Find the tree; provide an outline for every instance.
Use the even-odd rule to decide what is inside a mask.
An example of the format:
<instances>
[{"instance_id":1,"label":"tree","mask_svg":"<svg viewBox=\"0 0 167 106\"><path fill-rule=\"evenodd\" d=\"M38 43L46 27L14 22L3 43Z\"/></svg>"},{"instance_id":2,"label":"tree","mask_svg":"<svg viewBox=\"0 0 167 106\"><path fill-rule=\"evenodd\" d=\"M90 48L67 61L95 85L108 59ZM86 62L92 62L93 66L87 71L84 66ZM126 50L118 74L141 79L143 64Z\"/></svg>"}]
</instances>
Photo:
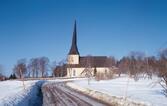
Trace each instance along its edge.
<instances>
[{"instance_id":1,"label":"tree","mask_svg":"<svg viewBox=\"0 0 167 106\"><path fill-rule=\"evenodd\" d=\"M61 60L58 64L59 64L60 67L61 65L60 69L61 67L60 73L60 77L62 77L66 75L67 74L66 71L66 60L65 59Z\"/></svg>"},{"instance_id":2,"label":"tree","mask_svg":"<svg viewBox=\"0 0 167 106\"><path fill-rule=\"evenodd\" d=\"M2 74L4 74L3 71L4 70L2 65L0 63L0 81L2 81L6 80L6 77Z\"/></svg>"},{"instance_id":3,"label":"tree","mask_svg":"<svg viewBox=\"0 0 167 106\"><path fill-rule=\"evenodd\" d=\"M3 76L3 67L0 63L0 76Z\"/></svg>"},{"instance_id":4,"label":"tree","mask_svg":"<svg viewBox=\"0 0 167 106\"><path fill-rule=\"evenodd\" d=\"M56 71L57 63L58 62L54 61L51 66L52 74L52 76L56 77Z\"/></svg>"},{"instance_id":5,"label":"tree","mask_svg":"<svg viewBox=\"0 0 167 106\"><path fill-rule=\"evenodd\" d=\"M128 57L124 57L121 59L120 60L118 63L119 71L120 69L121 73L127 73L128 69L129 61L130 61Z\"/></svg>"},{"instance_id":6,"label":"tree","mask_svg":"<svg viewBox=\"0 0 167 106\"><path fill-rule=\"evenodd\" d=\"M140 74L142 74L142 73L145 69L145 54L141 52L130 52L130 55L128 56L129 58L128 67L129 71L128 69L130 76L133 76L135 80L138 80Z\"/></svg>"},{"instance_id":7,"label":"tree","mask_svg":"<svg viewBox=\"0 0 167 106\"><path fill-rule=\"evenodd\" d=\"M106 68L107 66L109 70L109 74L108 72L105 73L105 77L108 79L114 78L113 77L114 73L115 73L119 74L120 77L120 72L119 70L115 70L118 68L116 68L117 64L117 59L116 61L115 57L111 56L109 57L108 57L105 64L106 64ZM107 72L107 69L106 70Z\"/></svg>"},{"instance_id":8,"label":"tree","mask_svg":"<svg viewBox=\"0 0 167 106\"><path fill-rule=\"evenodd\" d=\"M90 83L90 81L93 76L93 71L95 70L92 69L93 61L92 59L94 59L90 56L92 55L88 55L86 58L86 63L85 68L81 74L82 75L87 78L88 78L88 86Z\"/></svg>"},{"instance_id":9,"label":"tree","mask_svg":"<svg viewBox=\"0 0 167 106\"><path fill-rule=\"evenodd\" d=\"M55 77L63 77L67 75L67 67L66 60L64 59L59 62L57 63L54 63L54 66L52 66L53 68L53 72ZM68 66L69 66L69 65L68 64Z\"/></svg>"},{"instance_id":10,"label":"tree","mask_svg":"<svg viewBox=\"0 0 167 106\"><path fill-rule=\"evenodd\" d=\"M138 52L130 52L129 56L125 57L124 57L119 61L118 65L121 71L126 73L130 76L129 77L132 77L133 76L135 80L138 80L139 77L138 76L141 71L143 67L144 57L145 57L144 53ZM127 85L125 91L125 99L126 101L127 94L129 83L129 78L127 80Z\"/></svg>"},{"instance_id":11,"label":"tree","mask_svg":"<svg viewBox=\"0 0 167 106\"><path fill-rule=\"evenodd\" d=\"M21 79L22 78L26 75L27 70L26 63L26 59L21 59L19 60L18 60L16 65L15 65L13 70L15 75L19 78Z\"/></svg>"},{"instance_id":12,"label":"tree","mask_svg":"<svg viewBox=\"0 0 167 106\"><path fill-rule=\"evenodd\" d=\"M158 64L159 74L158 75L161 79L160 84L164 89L164 93L167 97L167 48L163 50L159 53L159 58L160 56Z\"/></svg>"},{"instance_id":13,"label":"tree","mask_svg":"<svg viewBox=\"0 0 167 106\"><path fill-rule=\"evenodd\" d=\"M15 64L13 71L14 71L14 75L15 73L21 80L22 78L23 84L24 89L25 91L24 77L27 71L26 63L26 59L21 59L19 60L18 61L16 65Z\"/></svg>"},{"instance_id":14,"label":"tree","mask_svg":"<svg viewBox=\"0 0 167 106\"><path fill-rule=\"evenodd\" d=\"M130 56L126 56L122 58L118 63L119 71L120 69L121 73L128 74L130 76L132 76L132 70L131 69L133 65L132 64L132 58L131 60Z\"/></svg>"},{"instance_id":15,"label":"tree","mask_svg":"<svg viewBox=\"0 0 167 106\"><path fill-rule=\"evenodd\" d=\"M44 74L47 74L47 72L49 64L49 59L46 57L42 57L38 59L39 63L39 69L41 73L41 77L44 77Z\"/></svg>"},{"instance_id":16,"label":"tree","mask_svg":"<svg viewBox=\"0 0 167 106\"><path fill-rule=\"evenodd\" d=\"M144 74L145 72L146 76L149 76L147 77L151 79L153 74L157 75L158 71L158 59L157 61L156 57L152 56L148 57L146 57L145 60L145 69Z\"/></svg>"},{"instance_id":17,"label":"tree","mask_svg":"<svg viewBox=\"0 0 167 106\"><path fill-rule=\"evenodd\" d=\"M9 78L10 79L16 79L16 78L15 74L11 74Z\"/></svg>"},{"instance_id":18,"label":"tree","mask_svg":"<svg viewBox=\"0 0 167 106\"><path fill-rule=\"evenodd\" d=\"M33 58L31 59L30 60L30 61L28 65L28 69L30 70L30 73L34 79L36 77L37 79L39 72L39 59L37 58Z\"/></svg>"}]
</instances>

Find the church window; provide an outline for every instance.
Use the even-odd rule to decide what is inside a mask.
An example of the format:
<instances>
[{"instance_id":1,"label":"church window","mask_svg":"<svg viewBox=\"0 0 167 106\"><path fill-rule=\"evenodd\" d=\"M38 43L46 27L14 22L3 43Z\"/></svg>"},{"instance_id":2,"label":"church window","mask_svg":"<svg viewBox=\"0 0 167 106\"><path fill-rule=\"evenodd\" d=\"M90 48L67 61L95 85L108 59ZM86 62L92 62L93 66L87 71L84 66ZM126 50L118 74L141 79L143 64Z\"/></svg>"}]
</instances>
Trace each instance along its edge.
<instances>
[{"instance_id":1,"label":"church window","mask_svg":"<svg viewBox=\"0 0 167 106\"><path fill-rule=\"evenodd\" d=\"M76 72L77 71L73 70L73 76L76 76Z\"/></svg>"}]
</instances>

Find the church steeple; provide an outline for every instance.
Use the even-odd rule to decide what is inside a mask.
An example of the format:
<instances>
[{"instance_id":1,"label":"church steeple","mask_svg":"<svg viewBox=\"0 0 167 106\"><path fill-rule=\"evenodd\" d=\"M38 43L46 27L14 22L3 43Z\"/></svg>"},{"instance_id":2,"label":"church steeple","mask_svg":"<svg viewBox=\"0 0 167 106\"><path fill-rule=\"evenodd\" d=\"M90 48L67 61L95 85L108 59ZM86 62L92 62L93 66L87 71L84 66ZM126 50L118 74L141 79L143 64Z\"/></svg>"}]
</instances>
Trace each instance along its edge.
<instances>
[{"instance_id":1,"label":"church steeple","mask_svg":"<svg viewBox=\"0 0 167 106\"><path fill-rule=\"evenodd\" d=\"M78 49L77 46L77 30L76 21L75 19L74 28L73 35L71 48L69 54L70 55L79 55Z\"/></svg>"}]
</instances>

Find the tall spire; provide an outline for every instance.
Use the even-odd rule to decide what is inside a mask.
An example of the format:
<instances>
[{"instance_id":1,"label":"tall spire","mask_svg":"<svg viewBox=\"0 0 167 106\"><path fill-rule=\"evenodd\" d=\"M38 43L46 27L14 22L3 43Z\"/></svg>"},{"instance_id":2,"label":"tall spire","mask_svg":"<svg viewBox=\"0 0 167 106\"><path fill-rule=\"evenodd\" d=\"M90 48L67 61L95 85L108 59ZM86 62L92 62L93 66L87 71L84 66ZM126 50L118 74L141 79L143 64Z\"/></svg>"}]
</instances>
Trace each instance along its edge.
<instances>
[{"instance_id":1,"label":"tall spire","mask_svg":"<svg viewBox=\"0 0 167 106\"><path fill-rule=\"evenodd\" d=\"M69 55L72 54L78 54L79 55L78 49L77 46L77 30L76 21L75 19L74 28L73 35L71 48L69 54Z\"/></svg>"}]
</instances>

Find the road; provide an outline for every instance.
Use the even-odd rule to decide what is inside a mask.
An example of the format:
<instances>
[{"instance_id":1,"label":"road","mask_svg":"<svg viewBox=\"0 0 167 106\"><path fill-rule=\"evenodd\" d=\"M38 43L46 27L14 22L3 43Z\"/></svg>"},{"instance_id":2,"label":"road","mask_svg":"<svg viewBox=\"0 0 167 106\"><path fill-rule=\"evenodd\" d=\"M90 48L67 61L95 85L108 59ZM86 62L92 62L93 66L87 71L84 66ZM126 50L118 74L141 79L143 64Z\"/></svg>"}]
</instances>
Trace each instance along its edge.
<instances>
[{"instance_id":1,"label":"road","mask_svg":"<svg viewBox=\"0 0 167 106\"><path fill-rule=\"evenodd\" d=\"M46 84L42 87L43 97L43 106L106 106L105 104L92 98L85 95L81 93L75 91L66 86L64 82L61 82L57 83L50 83Z\"/></svg>"}]
</instances>

